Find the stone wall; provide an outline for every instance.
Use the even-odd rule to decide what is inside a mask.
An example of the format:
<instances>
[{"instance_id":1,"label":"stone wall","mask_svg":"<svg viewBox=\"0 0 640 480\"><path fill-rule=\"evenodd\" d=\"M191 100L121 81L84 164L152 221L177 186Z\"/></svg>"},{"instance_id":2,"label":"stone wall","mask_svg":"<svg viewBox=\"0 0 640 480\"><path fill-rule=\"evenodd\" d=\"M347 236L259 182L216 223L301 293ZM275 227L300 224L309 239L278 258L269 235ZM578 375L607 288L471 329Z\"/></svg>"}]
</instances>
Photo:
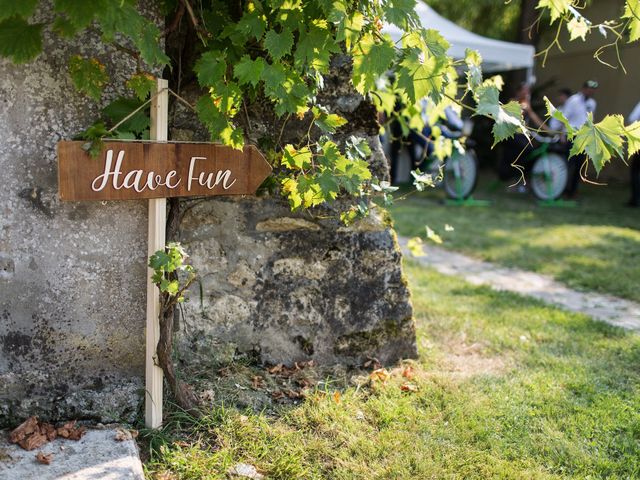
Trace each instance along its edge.
<instances>
[{"instance_id":1,"label":"stone wall","mask_svg":"<svg viewBox=\"0 0 640 480\"><path fill-rule=\"evenodd\" d=\"M100 108L76 93L65 70L68 56L79 53L100 58L119 86L134 70L133 61L89 35L64 43L48 32L45 39L45 53L28 65L18 66L0 60L0 168L3 180L0 199L0 424L8 424L33 413L49 419L84 418L105 421L133 419L140 409L144 384L144 339L147 211L145 202L61 203L57 197L55 142L69 138L95 121ZM342 362L353 366L372 356L385 363L416 355L414 328L408 291L401 274L400 256L392 230L379 212L349 228L315 213L292 214L283 198L276 195L259 198L220 198L183 201L176 237L185 244L200 275L202 284L193 287L178 323L179 357L184 361L215 365L248 355L258 362L286 363L311 358L327 363ZM378 142L373 110L346 82L350 62L343 60L334 63L334 74L329 76L323 102L350 119L349 129L340 133L337 140L353 133L367 136L374 150L370 163L378 176L386 176L386 163ZM295 123L283 130L259 110L252 112L252 141L284 130L284 142L301 138ZM173 115L173 138L198 137L192 112ZM119 93L108 88L104 104Z\"/></svg>"},{"instance_id":2,"label":"stone wall","mask_svg":"<svg viewBox=\"0 0 640 480\"><path fill-rule=\"evenodd\" d=\"M99 115L99 106L76 92L67 73L67 59L74 54L94 56L105 64L116 85L121 85L135 70L135 62L124 54L101 44L97 35L85 35L69 43L46 30L43 55L28 64L16 66L0 58L0 169L2 176L0 195L0 424L11 423L18 417L35 414L54 419L74 417L108 420L136 417L143 388L146 255L146 205L145 201L92 203L63 203L58 200L56 143L86 129ZM102 101L106 103L119 94L109 87ZM49 16L48 12L39 12L40 19Z\"/></svg>"}]
</instances>

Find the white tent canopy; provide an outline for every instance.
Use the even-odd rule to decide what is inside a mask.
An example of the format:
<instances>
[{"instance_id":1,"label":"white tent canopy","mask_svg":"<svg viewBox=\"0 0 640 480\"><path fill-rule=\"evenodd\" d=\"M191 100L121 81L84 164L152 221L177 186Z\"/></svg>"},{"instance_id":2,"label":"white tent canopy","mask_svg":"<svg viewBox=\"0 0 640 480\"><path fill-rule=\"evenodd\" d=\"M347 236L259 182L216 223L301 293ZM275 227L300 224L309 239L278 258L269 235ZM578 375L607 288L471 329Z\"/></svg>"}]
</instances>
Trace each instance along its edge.
<instances>
[{"instance_id":1,"label":"white tent canopy","mask_svg":"<svg viewBox=\"0 0 640 480\"><path fill-rule=\"evenodd\" d=\"M490 72L524 69L531 69L534 64L535 50L533 46L508 42L492 39L475 34L461 27L439 15L430 7L419 0L415 10L423 27L438 30L443 37L452 45L448 52L454 59L464 59L466 49L473 49L478 51L483 59L483 71ZM389 34L395 42L399 42L403 34L402 30L393 25L386 24L382 32Z\"/></svg>"}]
</instances>

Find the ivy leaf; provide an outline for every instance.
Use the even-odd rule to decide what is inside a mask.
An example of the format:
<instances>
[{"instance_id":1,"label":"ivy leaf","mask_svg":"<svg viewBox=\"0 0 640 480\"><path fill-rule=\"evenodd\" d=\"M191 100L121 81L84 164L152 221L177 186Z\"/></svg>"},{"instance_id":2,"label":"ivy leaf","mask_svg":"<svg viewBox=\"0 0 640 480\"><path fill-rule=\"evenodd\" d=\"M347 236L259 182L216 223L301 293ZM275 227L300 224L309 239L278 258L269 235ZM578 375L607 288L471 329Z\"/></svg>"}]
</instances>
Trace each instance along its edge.
<instances>
[{"instance_id":1,"label":"ivy leaf","mask_svg":"<svg viewBox=\"0 0 640 480\"><path fill-rule=\"evenodd\" d=\"M521 107L518 102L512 101L502 106L499 101L499 91L497 87L493 85L485 85L480 87L476 91L476 96L478 105L476 115L484 115L494 120L494 125L492 131L494 139L493 146L504 139L513 137L515 133L520 132L528 136L524 123Z\"/></svg>"},{"instance_id":2,"label":"ivy leaf","mask_svg":"<svg viewBox=\"0 0 640 480\"><path fill-rule=\"evenodd\" d=\"M24 19L26 19L32 15L39 0L0 0L0 21L14 16L22 17Z\"/></svg>"},{"instance_id":3,"label":"ivy leaf","mask_svg":"<svg viewBox=\"0 0 640 480\"><path fill-rule=\"evenodd\" d=\"M127 87L133 90L139 100L145 100L150 94L156 86L156 80L152 75L144 73L139 73L132 76L126 83Z\"/></svg>"},{"instance_id":4,"label":"ivy leaf","mask_svg":"<svg viewBox=\"0 0 640 480\"><path fill-rule=\"evenodd\" d=\"M253 60L247 55L244 55L234 67L234 74L237 79L239 84L242 85L249 83L255 87L260 82L262 73L265 66L265 62L263 58L259 57Z\"/></svg>"},{"instance_id":5,"label":"ivy leaf","mask_svg":"<svg viewBox=\"0 0 640 480\"><path fill-rule=\"evenodd\" d=\"M284 28L282 32L278 33L273 30L269 30L265 36L264 45L269 54L274 61L278 61L284 56L289 54L293 45L293 34L288 28Z\"/></svg>"},{"instance_id":6,"label":"ivy leaf","mask_svg":"<svg viewBox=\"0 0 640 480\"><path fill-rule=\"evenodd\" d=\"M35 58L42 50L42 24L30 24L25 20L19 17L14 17L3 20L0 24L0 56L10 58L15 64L25 63Z\"/></svg>"},{"instance_id":7,"label":"ivy leaf","mask_svg":"<svg viewBox=\"0 0 640 480\"><path fill-rule=\"evenodd\" d=\"M376 80L387 71L395 57L395 50L393 44L386 38L378 43L372 34L366 34L353 50L353 60L352 81L354 86L359 93L364 94L374 89Z\"/></svg>"},{"instance_id":8,"label":"ivy leaf","mask_svg":"<svg viewBox=\"0 0 640 480\"><path fill-rule=\"evenodd\" d=\"M551 17L551 23L553 23L564 15L569 9L572 4L572 0L539 0L538 4L536 8L541 9L548 9L550 13Z\"/></svg>"},{"instance_id":9,"label":"ivy leaf","mask_svg":"<svg viewBox=\"0 0 640 480\"><path fill-rule=\"evenodd\" d=\"M624 132L623 118L619 115L608 115L600 122L594 125L592 115L590 112L586 122L577 132L573 142L573 146L570 152L570 157L584 153L588 156L594 166L595 170L599 174L604 165L615 155L622 157L622 139L620 135Z\"/></svg>"},{"instance_id":10,"label":"ivy leaf","mask_svg":"<svg viewBox=\"0 0 640 480\"><path fill-rule=\"evenodd\" d=\"M586 40L586 36L589 31L589 26L582 17L573 17L567 24L567 29L569 32L571 41L580 38L584 41Z\"/></svg>"},{"instance_id":11,"label":"ivy leaf","mask_svg":"<svg viewBox=\"0 0 640 480\"><path fill-rule=\"evenodd\" d=\"M207 51L199 58L194 67L194 71L196 72L199 84L204 87L216 85L223 80L226 71L227 65L225 61L222 52L216 51Z\"/></svg>"},{"instance_id":12,"label":"ivy leaf","mask_svg":"<svg viewBox=\"0 0 640 480\"><path fill-rule=\"evenodd\" d=\"M627 138L628 148L628 156L630 157L636 153L640 151L640 121L638 121L626 127L625 127L624 131Z\"/></svg>"},{"instance_id":13,"label":"ivy leaf","mask_svg":"<svg viewBox=\"0 0 640 480\"><path fill-rule=\"evenodd\" d=\"M74 55L69 62L69 72L76 89L97 101L100 100L104 87L109 79L104 65L94 58L88 59L83 59L78 55Z\"/></svg>"},{"instance_id":14,"label":"ivy leaf","mask_svg":"<svg viewBox=\"0 0 640 480\"><path fill-rule=\"evenodd\" d=\"M629 19L629 42L636 41L640 39L640 0L626 0L624 13L622 17L623 18Z\"/></svg>"}]
</instances>

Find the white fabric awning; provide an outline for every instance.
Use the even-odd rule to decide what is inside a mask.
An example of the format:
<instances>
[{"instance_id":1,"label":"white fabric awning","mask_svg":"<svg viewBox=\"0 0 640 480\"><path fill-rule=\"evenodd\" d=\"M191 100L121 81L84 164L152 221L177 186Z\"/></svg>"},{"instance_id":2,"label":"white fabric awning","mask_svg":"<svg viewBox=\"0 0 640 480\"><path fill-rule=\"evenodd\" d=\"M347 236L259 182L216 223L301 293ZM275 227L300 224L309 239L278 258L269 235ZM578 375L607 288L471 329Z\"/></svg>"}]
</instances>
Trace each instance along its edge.
<instances>
[{"instance_id":1,"label":"white fabric awning","mask_svg":"<svg viewBox=\"0 0 640 480\"><path fill-rule=\"evenodd\" d=\"M464 59L466 49L473 49L478 51L483 59L483 70L488 73L492 72L532 68L534 64L535 47L528 45L508 42L487 38L469 31L461 27L439 15L430 7L421 1L417 1L416 12L424 28L438 30L443 37L452 45L448 52L454 59ZM388 33L395 42L399 42L404 32L394 25L386 24L383 29L383 33Z\"/></svg>"}]
</instances>

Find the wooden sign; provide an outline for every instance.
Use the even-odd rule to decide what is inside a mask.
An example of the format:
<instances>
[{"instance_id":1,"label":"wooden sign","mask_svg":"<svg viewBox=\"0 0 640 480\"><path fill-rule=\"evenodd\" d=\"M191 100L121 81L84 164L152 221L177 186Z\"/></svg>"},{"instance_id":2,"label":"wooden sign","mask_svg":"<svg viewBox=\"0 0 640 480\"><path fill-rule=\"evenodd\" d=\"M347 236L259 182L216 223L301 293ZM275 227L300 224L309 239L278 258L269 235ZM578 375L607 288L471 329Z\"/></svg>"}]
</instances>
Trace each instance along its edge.
<instances>
[{"instance_id":1,"label":"wooden sign","mask_svg":"<svg viewBox=\"0 0 640 480\"><path fill-rule=\"evenodd\" d=\"M117 200L163 198L173 197L253 194L271 172L271 167L255 146L247 146L241 151L223 145L202 143L106 142L98 157L92 158L82 147L84 141L64 141L58 143L58 170L60 199L69 201L86 200Z\"/></svg>"}]
</instances>

